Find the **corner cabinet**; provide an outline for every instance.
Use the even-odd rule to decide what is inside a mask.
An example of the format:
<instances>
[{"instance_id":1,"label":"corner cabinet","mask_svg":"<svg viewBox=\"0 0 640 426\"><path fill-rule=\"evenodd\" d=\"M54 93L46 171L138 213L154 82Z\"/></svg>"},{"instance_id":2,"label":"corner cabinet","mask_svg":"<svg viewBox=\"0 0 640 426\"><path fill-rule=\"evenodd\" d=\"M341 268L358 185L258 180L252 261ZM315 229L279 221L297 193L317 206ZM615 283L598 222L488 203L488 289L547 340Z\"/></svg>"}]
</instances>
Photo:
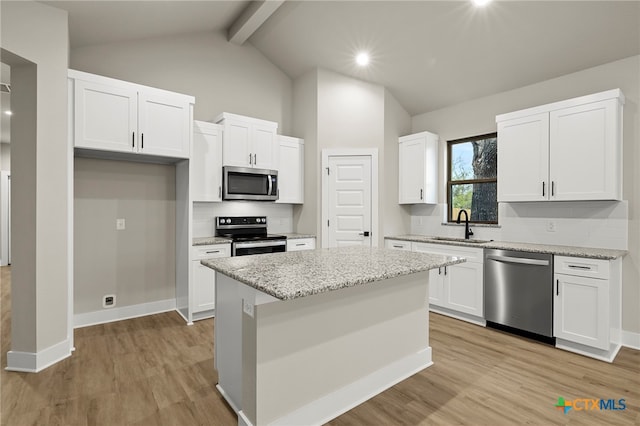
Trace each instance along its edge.
<instances>
[{"instance_id":1,"label":"corner cabinet","mask_svg":"<svg viewBox=\"0 0 640 426\"><path fill-rule=\"evenodd\" d=\"M222 130L220 126L212 123L198 121L194 121L193 140L191 166L190 188L193 202L218 202L222 201Z\"/></svg>"},{"instance_id":2,"label":"corner cabinet","mask_svg":"<svg viewBox=\"0 0 640 426\"><path fill-rule=\"evenodd\" d=\"M279 150L278 157L278 199L275 203L304 204L304 139L278 135L278 146Z\"/></svg>"},{"instance_id":3,"label":"corner cabinet","mask_svg":"<svg viewBox=\"0 0 640 426\"><path fill-rule=\"evenodd\" d=\"M619 88L591 95L497 116L498 138L498 202L545 201L621 200L622 195L622 123L624 96Z\"/></svg>"},{"instance_id":4,"label":"corner cabinet","mask_svg":"<svg viewBox=\"0 0 640 426\"><path fill-rule=\"evenodd\" d=\"M190 152L192 110L195 101L193 97L118 80L73 70L68 71L70 83L73 87L70 102L73 106L73 139L75 148L92 150L177 158L189 158Z\"/></svg>"},{"instance_id":5,"label":"corner cabinet","mask_svg":"<svg viewBox=\"0 0 640 426\"><path fill-rule=\"evenodd\" d=\"M439 139L438 135L428 132L423 132L401 137L399 141L399 204L436 204L438 195L437 175L438 165L438 147Z\"/></svg>"},{"instance_id":6,"label":"corner cabinet","mask_svg":"<svg viewBox=\"0 0 640 426\"><path fill-rule=\"evenodd\" d=\"M554 256L554 335L557 347L610 362L612 362L620 347L621 339L621 260L605 260L559 256Z\"/></svg>"},{"instance_id":7,"label":"corner cabinet","mask_svg":"<svg viewBox=\"0 0 640 426\"><path fill-rule=\"evenodd\" d=\"M464 257L466 262L429 271L429 286L428 290L430 310L438 313L481 325L485 325L484 312L483 249L479 248L404 241L400 240L386 239L385 244L386 248L398 250L410 250L416 252L431 253L446 256Z\"/></svg>"},{"instance_id":8,"label":"corner cabinet","mask_svg":"<svg viewBox=\"0 0 640 426\"><path fill-rule=\"evenodd\" d=\"M277 169L278 142L277 137L277 123L259 119L224 112L214 120L223 127L223 166L233 166L266 169Z\"/></svg>"}]
</instances>

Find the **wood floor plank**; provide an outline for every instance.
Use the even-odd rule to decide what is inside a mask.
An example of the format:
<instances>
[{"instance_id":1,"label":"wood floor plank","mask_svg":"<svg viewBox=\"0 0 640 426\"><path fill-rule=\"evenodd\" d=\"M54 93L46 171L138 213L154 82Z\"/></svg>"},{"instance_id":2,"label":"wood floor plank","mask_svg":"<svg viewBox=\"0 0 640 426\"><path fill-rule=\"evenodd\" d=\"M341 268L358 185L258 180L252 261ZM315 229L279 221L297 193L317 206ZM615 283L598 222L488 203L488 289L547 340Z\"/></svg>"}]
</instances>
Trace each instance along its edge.
<instances>
[{"instance_id":1,"label":"wood floor plank","mask_svg":"<svg viewBox=\"0 0 640 426\"><path fill-rule=\"evenodd\" d=\"M640 425L640 351L623 348L613 364L605 363L499 331L480 327L436 314L430 314L430 341L433 349L434 365L329 422L330 426L491 425L535 424L556 425ZM0 371L0 424L8 426L21 425L115 425L174 426L207 425L224 426L237 424L237 417L215 388L217 373L213 367L213 319L199 321L188 327L176 312L162 314L82 328L75 330L75 352L71 357L37 374ZM559 395L567 399L584 398L625 399L628 407L623 411L571 411L566 414L555 407ZM0 269L0 346L2 363L6 366L6 352L10 347L10 268L4 267Z\"/></svg>"}]
</instances>

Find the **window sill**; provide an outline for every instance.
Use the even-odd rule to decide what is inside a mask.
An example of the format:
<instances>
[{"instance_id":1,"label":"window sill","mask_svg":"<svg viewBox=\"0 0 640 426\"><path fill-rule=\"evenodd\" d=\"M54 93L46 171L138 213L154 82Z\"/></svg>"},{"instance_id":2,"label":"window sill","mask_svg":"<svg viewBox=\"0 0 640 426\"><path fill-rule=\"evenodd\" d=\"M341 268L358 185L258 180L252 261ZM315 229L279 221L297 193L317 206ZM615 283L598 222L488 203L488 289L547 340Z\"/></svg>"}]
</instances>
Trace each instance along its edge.
<instances>
[{"instance_id":1,"label":"window sill","mask_svg":"<svg viewBox=\"0 0 640 426\"><path fill-rule=\"evenodd\" d=\"M501 228L501 224L494 224L474 223L469 223L470 228L471 227L475 227L496 228ZM447 226L464 226L466 225L462 222L459 224L455 223L455 222L451 223L447 222L444 222L440 225Z\"/></svg>"}]
</instances>

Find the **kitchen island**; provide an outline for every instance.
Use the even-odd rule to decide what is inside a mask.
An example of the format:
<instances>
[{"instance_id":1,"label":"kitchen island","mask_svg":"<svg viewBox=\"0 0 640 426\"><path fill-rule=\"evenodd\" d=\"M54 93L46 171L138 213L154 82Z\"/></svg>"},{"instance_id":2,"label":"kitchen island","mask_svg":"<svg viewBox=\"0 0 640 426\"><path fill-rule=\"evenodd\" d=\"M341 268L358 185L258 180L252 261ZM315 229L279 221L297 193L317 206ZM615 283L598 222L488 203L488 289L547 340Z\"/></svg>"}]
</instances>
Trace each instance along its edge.
<instances>
[{"instance_id":1,"label":"kitchen island","mask_svg":"<svg viewBox=\"0 0 640 426\"><path fill-rule=\"evenodd\" d=\"M462 258L373 248L349 247L205 260L201 262L216 271L215 361L218 377L218 389L238 415L239 425L320 425L330 420L432 364L428 325L428 270L463 262Z\"/></svg>"}]
</instances>

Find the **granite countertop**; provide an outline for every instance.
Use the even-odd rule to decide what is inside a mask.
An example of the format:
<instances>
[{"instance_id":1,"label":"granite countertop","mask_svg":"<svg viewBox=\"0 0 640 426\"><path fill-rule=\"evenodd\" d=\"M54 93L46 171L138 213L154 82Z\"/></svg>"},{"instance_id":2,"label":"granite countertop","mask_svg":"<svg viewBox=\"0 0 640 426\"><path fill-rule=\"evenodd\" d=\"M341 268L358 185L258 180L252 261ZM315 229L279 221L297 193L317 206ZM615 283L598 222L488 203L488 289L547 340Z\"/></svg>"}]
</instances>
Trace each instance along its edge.
<instances>
[{"instance_id":1,"label":"granite countertop","mask_svg":"<svg viewBox=\"0 0 640 426\"><path fill-rule=\"evenodd\" d=\"M291 233L283 233L279 235L283 235L287 237L287 239L293 239L312 238L316 238L316 235L311 234Z\"/></svg>"},{"instance_id":2,"label":"granite countertop","mask_svg":"<svg viewBox=\"0 0 640 426\"><path fill-rule=\"evenodd\" d=\"M567 256L611 260L621 257L627 254L626 250L605 249L573 246L555 245L525 243L501 241L489 241L481 243L472 243L463 241L449 241L437 239L439 237L415 235L386 236L385 239L392 239L406 241L430 243L483 248L498 249L539 253L544 253Z\"/></svg>"},{"instance_id":3,"label":"granite countertop","mask_svg":"<svg viewBox=\"0 0 640 426\"><path fill-rule=\"evenodd\" d=\"M202 264L256 289L282 300L293 299L415 273L464 262L466 259L423 253L398 251L380 248L345 247L338 248L280 253L201 260Z\"/></svg>"},{"instance_id":4,"label":"granite countertop","mask_svg":"<svg viewBox=\"0 0 640 426\"><path fill-rule=\"evenodd\" d=\"M205 245L222 244L230 243L233 241L229 238L212 236L210 237L201 237L193 238L192 245L195 246Z\"/></svg>"}]
</instances>

